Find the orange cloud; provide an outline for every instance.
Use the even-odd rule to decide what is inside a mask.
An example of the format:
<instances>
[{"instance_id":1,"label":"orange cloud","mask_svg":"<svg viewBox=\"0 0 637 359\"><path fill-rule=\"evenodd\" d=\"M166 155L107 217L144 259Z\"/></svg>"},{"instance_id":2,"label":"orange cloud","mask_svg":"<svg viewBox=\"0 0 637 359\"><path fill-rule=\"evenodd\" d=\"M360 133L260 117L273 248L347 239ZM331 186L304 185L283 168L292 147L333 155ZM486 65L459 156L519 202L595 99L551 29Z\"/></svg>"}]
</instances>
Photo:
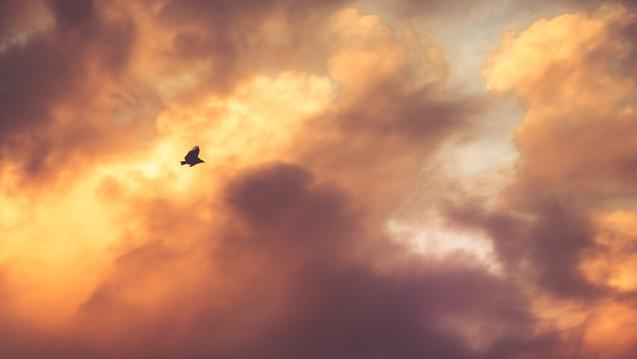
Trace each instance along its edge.
<instances>
[{"instance_id":1,"label":"orange cloud","mask_svg":"<svg viewBox=\"0 0 637 359\"><path fill-rule=\"evenodd\" d=\"M529 280L535 294L536 311L540 325L552 323L563 336L565 343L571 343L572 355L587 357L624 358L634 354L635 331L629 329L636 313L633 303L625 297L634 290L634 272L631 268L633 211L631 203L634 190L635 133L634 122L635 109L634 40L630 35L635 23L635 14L618 5L606 5L594 11L569 14L538 21L525 30L506 34L499 49L487 61L483 73L488 89L497 94L515 94L528 112L514 134L519 156L515 181L502 197L506 211L514 210L526 216L526 222L516 222L528 231L516 241L524 244L526 253L521 253L519 259L532 267L536 275ZM496 222L490 224L494 233L501 236L504 223ZM543 289L550 289L551 296L544 297Z\"/></svg>"},{"instance_id":2,"label":"orange cloud","mask_svg":"<svg viewBox=\"0 0 637 359\"><path fill-rule=\"evenodd\" d=\"M525 314L508 315L480 294L480 283L501 294L496 302L518 304L517 293L473 264L420 263L412 270L400 269L401 255L414 255L389 240L384 226L406 186L411 186L418 169L442 141L464 127L475 102L444 89L446 65L440 50L424 42L411 29L398 35L380 17L341 7L341 2L242 1L240 6L228 3L152 1L146 3L75 1L47 2L44 11L53 19L49 27L31 35L24 44L10 44L0 55L0 69L17 92L0 104L6 145L2 145L0 229L7 239L1 242L2 288L8 292L6 331L14 338L8 351L38 358L56 341L51 357L192 357L200 353L221 357L254 355L298 358L309 349L314 357L397 352L400 357L418 355L435 343L441 352L468 356L475 348L463 344L468 338L453 331L474 317L471 304L463 299L450 304L451 320L433 309L447 306L442 297L464 283L465 276L474 278L467 290L480 300L480 320L496 315L505 323L527 323ZM177 163L191 145L200 144L206 165L186 170ZM341 330L360 338L342 346L341 337L323 329L340 321ZM485 337L482 352L498 345L503 332L496 328ZM416 288L397 296L401 275ZM406 334L384 340L386 325ZM362 306L356 303L373 296L377 298ZM436 284L439 277L449 278L449 284ZM34 341L32 346L22 345L26 337Z\"/></svg>"},{"instance_id":3,"label":"orange cloud","mask_svg":"<svg viewBox=\"0 0 637 359\"><path fill-rule=\"evenodd\" d=\"M425 247L440 238L457 240L459 249L448 243L418 252L398 241L390 223L405 198L421 181L423 165L430 164L442 144L471 132L470 118L486 104L448 88L449 65L442 50L410 28L398 31L377 14L366 14L341 0L128 1L52 0L27 6L9 1L0 17L0 167L0 289L1 355L25 358L252 358L352 358L373 357L418 358L429 355L448 358L562 358L577 352L574 342L581 338L586 354L628 355L633 333L616 333L633 322L633 309L623 296L632 293L631 251L633 214L621 197L631 191L633 82L630 76L633 14L622 7L607 7L593 13L578 13L540 21L520 33L507 35L483 71L489 91L516 94L529 111L514 137L521 157L512 185L490 209L442 175L428 174L432 201L412 217L441 211L436 227L415 231ZM206 163L191 169L178 166L180 158L196 143ZM482 258L475 259L464 247L476 248ZM590 144L606 145L604 153Z\"/></svg>"}]
</instances>

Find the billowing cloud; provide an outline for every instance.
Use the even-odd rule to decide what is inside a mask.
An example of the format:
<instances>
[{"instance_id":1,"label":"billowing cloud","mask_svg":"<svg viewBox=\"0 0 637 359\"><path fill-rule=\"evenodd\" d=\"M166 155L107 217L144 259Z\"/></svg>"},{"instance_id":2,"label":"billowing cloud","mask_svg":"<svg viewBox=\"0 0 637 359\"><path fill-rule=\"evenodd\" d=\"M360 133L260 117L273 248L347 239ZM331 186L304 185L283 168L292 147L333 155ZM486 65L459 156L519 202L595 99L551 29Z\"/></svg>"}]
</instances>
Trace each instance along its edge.
<instances>
[{"instance_id":1,"label":"billowing cloud","mask_svg":"<svg viewBox=\"0 0 637 359\"><path fill-rule=\"evenodd\" d=\"M380 15L361 12L350 1L170 1L0 1L0 72L0 295L0 355L9 358L425 358L629 358L634 335L620 329L635 322L633 303L634 214L630 206L632 171L631 122L634 103L634 14L619 5L539 21L524 31L507 34L483 71L488 90L517 96L528 111L514 136L520 160L505 189L495 199L471 192L453 174L424 171L446 160L442 149L476 135L476 117L494 102L461 93L447 83L450 65L441 48L413 29L392 27ZM180 157L196 143L206 164L191 168L179 167ZM445 242L444 251L417 251L405 235L430 246L429 236ZM436 212L437 228L400 227L400 215L427 227ZM412 193L425 193L423 202L413 205ZM423 5L436 12L436 1Z\"/></svg>"},{"instance_id":2,"label":"billowing cloud","mask_svg":"<svg viewBox=\"0 0 637 359\"><path fill-rule=\"evenodd\" d=\"M490 57L483 72L488 88L495 93L514 93L526 109L525 118L515 132L515 141L519 154L514 181L502 196L500 213L467 208L452 211L461 223L477 223L492 234L502 258L517 258L510 265L550 297L537 307L539 317L556 319L557 326L575 328L572 333L580 332L578 346L592 357L624 358L634 356L634 333L618 329L634 317L630 266L626 261L631 255L633 238L624 230L632 215L630 200L634 194L632 167L635 150L632 144L635 90L634 81L634 40L629 34L634 26L635 14L618 5L608 5L588 13L567 14L548 20L540 20L524 31L506 34L498 51ZM609 314L615 311L624 313L622 321Z\"/></svg>"}]
</instances>

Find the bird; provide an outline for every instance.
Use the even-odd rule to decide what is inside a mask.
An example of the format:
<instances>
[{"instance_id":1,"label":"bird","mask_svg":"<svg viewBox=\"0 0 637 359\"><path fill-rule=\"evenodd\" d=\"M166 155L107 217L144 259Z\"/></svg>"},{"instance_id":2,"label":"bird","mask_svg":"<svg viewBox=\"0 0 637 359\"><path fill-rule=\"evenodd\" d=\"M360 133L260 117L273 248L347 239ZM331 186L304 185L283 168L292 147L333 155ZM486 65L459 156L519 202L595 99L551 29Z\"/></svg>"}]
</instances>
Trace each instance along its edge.
<instances>
[{"instance_id":1,"label":"bird","mask_svg":"<svg viewBox=\"0 0 637 359\"><path fill-rule=\"evenodd\" d=\"M196 165L200 163L204 163L206 161L201 160L199 157L200 148L196 145L189 151L181 162L182 166L186 164L187 164L191 167Z\"/></svg>"}]
</instances>

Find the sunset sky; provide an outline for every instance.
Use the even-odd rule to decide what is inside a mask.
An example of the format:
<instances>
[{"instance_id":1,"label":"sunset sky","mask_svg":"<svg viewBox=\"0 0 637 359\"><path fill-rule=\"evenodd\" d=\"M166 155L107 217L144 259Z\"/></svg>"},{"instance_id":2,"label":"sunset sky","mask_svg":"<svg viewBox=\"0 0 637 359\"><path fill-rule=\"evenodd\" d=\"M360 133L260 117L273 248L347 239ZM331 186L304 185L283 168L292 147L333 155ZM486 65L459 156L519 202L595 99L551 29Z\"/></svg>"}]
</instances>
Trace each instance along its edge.
<instances>
[{"instance_id":1,"label":"sunset sky","mask_svg":"<svg viewBox=\"0 0 637 359\"><path fill-rule=\"evenodd\" d=\"M551 0L0 0L0 358L7 359L632 359L637 358L637 4L633 1ZM191 168L178 163L195 144L206 162Z\"/></svg>"}]
</instances>

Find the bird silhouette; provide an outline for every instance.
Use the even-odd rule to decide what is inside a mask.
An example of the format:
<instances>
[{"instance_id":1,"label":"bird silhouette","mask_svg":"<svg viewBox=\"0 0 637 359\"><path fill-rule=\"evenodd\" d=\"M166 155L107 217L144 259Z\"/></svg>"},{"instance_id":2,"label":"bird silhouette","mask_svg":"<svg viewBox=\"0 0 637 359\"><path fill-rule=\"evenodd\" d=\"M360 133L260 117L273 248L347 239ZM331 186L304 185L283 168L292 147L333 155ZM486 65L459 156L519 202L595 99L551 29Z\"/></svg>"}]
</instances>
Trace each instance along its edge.
<instances>
[{"instance_id":1,"label":"bird silhouette","mask_svg":"<svg viewBox=\"0 0 637 359\"><path fill-rule=\"evenodd\" d=\"M206 162L202 160L198 157L199 155L200 150L199 146L194 146L186 155L182 161L181 162L182 167L183 165L187 164L191 167L196 165L200 163Z\"/></svg>"}]
</instances>

